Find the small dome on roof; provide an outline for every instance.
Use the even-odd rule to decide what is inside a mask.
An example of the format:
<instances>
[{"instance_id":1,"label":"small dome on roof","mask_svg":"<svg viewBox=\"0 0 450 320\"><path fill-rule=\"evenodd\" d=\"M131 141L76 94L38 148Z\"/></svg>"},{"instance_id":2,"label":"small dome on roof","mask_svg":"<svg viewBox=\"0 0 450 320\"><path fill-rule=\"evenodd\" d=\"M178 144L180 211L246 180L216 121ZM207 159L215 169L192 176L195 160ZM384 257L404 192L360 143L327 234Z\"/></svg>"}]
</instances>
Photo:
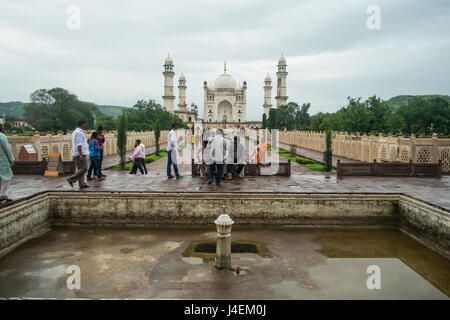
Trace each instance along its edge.
<instances>
[{"instance_id":1,"label":"small dome on roof","mask_svg":"<svg viewBox=\"0 0 450 320\"><path fill-rule=\"evenodd\" d=\"M286 65L286 60L283 55L282 55L279 60L278 63L280 65Z\"/></svg>"},{"instance_id":2,"label":"small dome on roof","mask_svg":"<svg viewBox=\"0 0 450 320\"><path fill-rule=\"evenodd\" d=\"M179 80L183 81L187 80L186 79L183 73L182 73L179 78Z\"/></svg>"},{"instance_id":3,"label":"small dome on roof","mask_svg":"<svg viewBox=\"0 0 450 320\"><path fill-rule=\"evenodd\" d=\"M173 65L173 61L171 57L170 56L169 54L165 60L165 65Z\"/></svg>"},{"instance_id":4,"label":"small dome on roof","mask_svg":"<svg viewBox=\"0 0 450 320\"><path fill-rule=\"evenodd\" d=\"M266 78L265 76L265 81L271 81L271 78L269 74L267 74Z\"/></svg>"}]
</instances>

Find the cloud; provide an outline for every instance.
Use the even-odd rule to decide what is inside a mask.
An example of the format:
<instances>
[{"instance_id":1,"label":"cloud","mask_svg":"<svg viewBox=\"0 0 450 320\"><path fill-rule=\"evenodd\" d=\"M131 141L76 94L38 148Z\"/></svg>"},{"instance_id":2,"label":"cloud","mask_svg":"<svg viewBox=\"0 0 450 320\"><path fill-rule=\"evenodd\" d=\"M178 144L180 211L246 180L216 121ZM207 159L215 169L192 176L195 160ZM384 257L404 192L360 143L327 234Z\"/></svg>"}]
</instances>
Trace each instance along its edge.
<instances>
[{"instance_id":1,"label":"cloud","mask_svg":"<svg viewBox=\"0 0 450 320\"><path fill-rule=\"evenodd\" d=\"M427 2L418 0L338 1L329 0L307 1L248 1L236 0L221 2L207 0L195 1L101 1L75 0L69 1L3 0L0 5L0 101L18 100L27 101L31 92L39 88L64 87L77 94L81 99L102 104L133 105L137 100L152 98L162 103L163 87L162 64L169 51L174 60L177 80L182 71L187 79L187 101L197 103L203 113L203 80L213 82L223 69L223 61L227 60L229 71L238 82L248 81L247 120L261 120L264 76L268 73L272 76L273 84L272 97L276 95L276 65L281 52L286 55L288 66L287 90L291 101L312 103L311 111L334 111L345 103L347 96L365 96L376 94L386 98L400 94L449 93L450 29L450 6L446 0ZM381 8L381 30L368 30L366 26L367 6L375 4ZM74 4L81 8L81 30L70 30L66 27L67 7Z\"/></svg>"}]
</instances>

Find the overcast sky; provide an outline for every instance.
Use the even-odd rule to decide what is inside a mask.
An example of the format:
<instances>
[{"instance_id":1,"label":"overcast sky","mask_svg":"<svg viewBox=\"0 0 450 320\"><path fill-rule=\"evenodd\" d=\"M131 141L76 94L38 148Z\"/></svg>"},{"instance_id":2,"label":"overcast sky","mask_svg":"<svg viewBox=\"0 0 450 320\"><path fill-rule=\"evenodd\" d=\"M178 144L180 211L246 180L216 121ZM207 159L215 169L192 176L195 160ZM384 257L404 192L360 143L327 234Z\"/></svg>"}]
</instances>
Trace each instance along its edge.
<instances>
[{"instance_id":1,"label":"overcast sky","mask_svg":"<svg viewBox=\"0 0 450 320\"><path fill-rule=\"evenodd\" d=\"M248 81L247 120L261 120L263 97L263 83L266 73L270 74L273 80L272 103L276 94L276 64L282 52L286 58L288 66L287 91L290 100L299 103L310 102L312 114L320 111L333 112L346 103L346 97L365 97L375 94L385 99L402 94L450 94L450 0L325 0L303 1L221 0L137 1L88 0L84 1L0 0L0 101L29 101L30 92L40 88L63 87L75 93L82 100L103 104L131 106L138 100L151 98L162 104L163 86L163 61L169 52L175 62L175 86L182 71L187 79L187 103L196 102L203 116L203 81L213 82L223 71L223 61L227 61L228 71L237 82ZM381 29L368 29L366 22L370 15L366 12L369 5L377 5L381 11ZM80 8L80 29L71 29L66 25L70 16L66 10L73 4Z\"/></svg>"}]
</instances>

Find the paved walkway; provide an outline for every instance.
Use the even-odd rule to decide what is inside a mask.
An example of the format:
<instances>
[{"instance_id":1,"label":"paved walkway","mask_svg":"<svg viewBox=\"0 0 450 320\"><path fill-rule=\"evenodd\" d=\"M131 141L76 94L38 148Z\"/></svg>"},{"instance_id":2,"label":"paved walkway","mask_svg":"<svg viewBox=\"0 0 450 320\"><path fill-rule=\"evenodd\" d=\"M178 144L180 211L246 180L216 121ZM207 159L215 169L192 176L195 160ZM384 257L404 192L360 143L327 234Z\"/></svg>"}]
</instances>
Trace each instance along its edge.
<instances>
[{"instance_id":1,"label":"paved walkway","mask_svg":"<svg viewBox=\"0 0 450 320\"><path fill-rule=\"evenodd\" d=\"M110 170L104 171L108 178L104 181L90 181L91 188L86 191L150 191L171 192L175 191L184 192L289 192L307 193L320 192L326 193L330 192L395 193L404 193L446 208L450 210L450 176L444 176L440 179L434 178L404 177L346 177L337 181L335 173L325 173L310 170L296 163L292 163L292 175L288 177L267 176L255 177L247 177L229 182L225 182L220 186L210 185L199 177L191 177L191 165L180 165L180 172L184 177L179 180L167 180L165 170L167 158L163 158L147 165L149 175L129 175L128 171ZM66 177L49 178L38 175L16 175L10 184L9 196L14 199L19 199L41 191L50 190L72 190L66 181ZM113 161L111 158L106 161Z\"/></svg>"},{"instance_id":2,"label":"paved walkway","mask_svg":"<svg viewBox=\"0 0 450 320\"><path fill-rule=\"evenodd\" d=\"M109 155L104 157L103 163L102 167L106 169L111 167L119 163L120 162L120 158L118 154L114 155ZM153 146L154 147L146 147L146 155L149 155L155 152L156 150L157 149ZM126 157L127 160L133 153L133 151L128 151Z\"/></svg>"}]
</instances>

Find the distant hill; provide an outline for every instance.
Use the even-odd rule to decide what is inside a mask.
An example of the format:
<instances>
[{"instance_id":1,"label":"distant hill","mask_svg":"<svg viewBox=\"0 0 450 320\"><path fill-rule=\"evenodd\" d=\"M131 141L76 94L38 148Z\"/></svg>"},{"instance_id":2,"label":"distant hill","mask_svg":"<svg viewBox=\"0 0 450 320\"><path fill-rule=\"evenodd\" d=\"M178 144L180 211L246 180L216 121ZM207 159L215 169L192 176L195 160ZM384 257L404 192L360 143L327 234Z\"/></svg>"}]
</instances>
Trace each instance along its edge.
<instances>
[{"instance_id":1,"label":"distant hill","mask_svg":"<svg viewBox=\"0 0 450 320\"><path fill-rule=\"evenodd\" d=\"M21 118L23 117L25 103L18 101L13 101L11 102L0 102L0 116L3 116L3 114ZM112 116L116 118L121 114L123 109L128 107L119 106L103 105L97 105L102 112L106 115Z\"/></svg>"},{"instance_id":2,"label":"distant hill","mask_svg":"<svg viewBox=\"0 0 450 320\"><path fill-rule=\"evenodd\" d=\"M389 106L391 106L395 109L405 104L410 100L415 97L420 97L426 100L431 99L435 97L440 97L450 102L450 96L448 95L439 95L435 94L437 95L400 95L393 97L386 101L387 102Z\"/></svg>"},{"instance_id":3,"label":"distant hill","mask_svg":"<svg viewBox=\"0 0 450 320\"><path fill-rule=\"evenodd\" d=\"M104 105L97 105L102 112L106 115L112 116L116 118L118 118L122 113L123 109L129 108L127 107L122 106Z\"/></svg>"},{"instance_id":4,"label":"distant hill","mask_svg":"<svg viewBox=\"0 0 450 320\"><path fill-rule=\"evenodd\" d=\"M17 101L11 101L13 102L8 102L4 103L0 102L0 116L3 117L3 114L13 116L15 117L22 118L24 110L23 111L24 103Z\"/></svg>"}]
</instances>

